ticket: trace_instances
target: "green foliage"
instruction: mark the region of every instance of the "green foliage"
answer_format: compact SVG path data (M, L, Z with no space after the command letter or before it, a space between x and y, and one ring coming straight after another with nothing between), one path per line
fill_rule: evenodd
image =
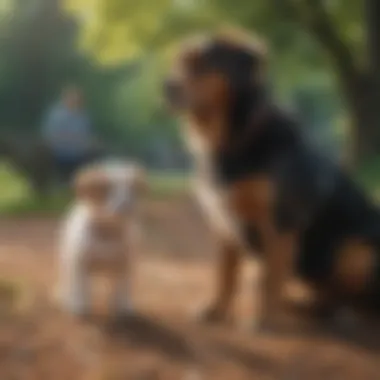
M288 100L293 96L293 91L306 84L310 93L315 86L315 93L320 92L323 85L323 91L335 96L336 82L327 58L316 41L301 29L285 11L278 6L276 0L248 2L244 0L209 0L175 1L163 0L159 1L147 0L131 4L122 0L101 0L97 2L67 0L67 8L75 15L88 15L81 26L83 46L87 52L91 52L94 58L103 64L127 61L137 57L143 61L149 60L149 71L140 70L144 75L135 77L133 82L123 88L121 98L130 108L141 110L134 105L142 101L148 111L142 117L150 118L150 109L154 114L157 109L155 79L165 72L159 64L167 49L190 33L214 30L229 24L243 27L264 37L271 44L271 69L279 96ZM342 0L332 1L329 10L339 29L358 52L362 44L361 22L359 8L359 2L355 0L348 5ZM297 1L297 6L307 19L307 10L303 9L304 1ZM319 99L320 105L329 105L329 100ZM139 118L138 126L143 121ZM149 57L145 54L149 50ZM148 89L144 96L144 89Z
M26 128L37 123L43 110L63 80L72 75L72 71L76 69L78 56L72 49L75 39L75 26L72 20L62 17L56 0L31 0L27 2L16 0L9 2L12 6L7 17L2 18L1 26L3 34L0 45L0 112L2 125L17 126Z
M60 214L67 209L72 199L68 191L57 190L53 196L48 198L36 198L24 178L20 177L7 163L0 164L0 181L2 185L0 191L0 214L3 216L48 215L55 215ZM148 199L165 199L181 195L188 191L189 184L187 175L181 172L151 172L148 176L148 185L149 189L148 194Z
M158 135L165 139L173 140L173 130L167 117L160 112L159 93L161 84L160 77L163 67L150 57L141 57L136 60L106 67L98 64L78 48L78 24L81 20L76 20L60 8L58 0L30 0L26 3L20 0L8 0L8 7L1 8L0 29L3 37L0 41L0 132L21 135L25 138L39 133L42 121L47 111L57 100L62 87L69 83L76 83L83 87L86 97L87 107L98 135L113 150L144 159L153 135ZM106 7L103 22L118 10ZM136 8L131 4L132 10Z
M21 131L24 136L38 133L44 113L55 102L62 87L69 82L76 82L84 87L88 109L94 122L97 134L116 152L122 152L155 165L159 159L151 153L160 145L162 150L172 150L174 157L181 149L175 124L162 109L161 83L167 69L167 57L173 46L187 34L217 29L227 24L237 24L265 36L272 46L272 70L279 96L291 104L294 92L308 92L307 97L318 103L317 110L309 114L329 114L328 118L333 119L341 113L336 111L341 105L331 101L336 94L336 86L328 61L317 43L300 29L279 7L275 6L276 0L261 0L250 2L242 0L67 0L63 2L56 0L6 0L0 7L0 32L3 37L0 42L0 131ZM348 3L341 0L336 0L330 3L329 12L343 35L358 52L362 47L362 34L360 5L357 0ZM60 8L59 3L64 3L66 13ZM299 5L305 4L305 0L294 1Z
M88 1L73 1L67 0L70 11L76 14L90 14L82 25L82 34L85 48L91 52L102 62L118 61L141 55L148 49L160 50L163 46L179 39L185 34L218 28L226 24L235 24L265 36L273 47L274 70L290 80L300 81L313 70L319 72L326 70L326 62L315 41L306 34L275 6L276 0L248 2L244 0L212 0L174 1L164 0L158 1L148 0L137 2L132 7L129 2L121 0L101 0L95 4ZM355 0L348 5L342 0L335 0L330 8L333 17L337 19L337 23L347 37L356 46L360 45L361 37L359 2Z
M67 193L61 191L56 193L51 199L38 199L34 198L24 179L20 177L6 165L2 164L0 167L0 180L2 184L0 192L0 214L12 216L41 215L53 215L62 214L67 208L71 199ZM149 199L167 199L187 193L189 190L189 179L186 174L179 172L151 172L149 175ZM378 169L380 164L380 157L375 156L360 165L356 174L357 181L365 188L369 190L376 200L380 200L380 173Z

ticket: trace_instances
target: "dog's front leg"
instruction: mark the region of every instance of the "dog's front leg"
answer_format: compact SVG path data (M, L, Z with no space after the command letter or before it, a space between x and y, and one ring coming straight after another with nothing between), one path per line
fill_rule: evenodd
M198 316L202 321L211 322L222 322L231 321L232 313L232 305L237 286L237 282L239 275L239 269L242 252L242 248L239 233L234 222L228 212L228 207L219 189L214 186L212 182L208 181L206 175L206 179L202 177L195 177L195 192L199 203L211 229L216 235L219 245L217 274L216 285L216 294L215 299L209 307Z
M85 271L84 258L81 252L71 252L67 255L62 255L61 258L60 272L59 295L61 303L64 309L73 314L81 316L88 313L90 304L89 283L89 274Z
M230 322L232 319L232 313L234 296L236 292L238 283L241 255L240 249L239 245L227 240L222 240L219 253L220 255L217 272L217 284L216 297L214 301L208 309L201 316L204 321L211 322Z
M264 176L256 176L251 179L243 180L232 184L229 189L229 205L234 214L243 225L254 226L259 235L260 245L263 252L264 276L261 288L262 306L255 319L254 324L257 326L265 326L269 327L276 323L282 309L282 296L287 281L292 273L294 262L294 257L297 244L297 233L291 229L280 229L277 222L276 211L277 197L276 186L270 177Z
M133 312L133 308L132 303L130 297L130 280L127 274L123 272L118 274L117 275L113 282L114 290L113 288L114 293L112 298L111 296L111 303L110 308L113 315L117 317L122 317L130 314Z
M295 256L296 244L296 233L292 232L281 233L276 231L276 229L270 225L265 227L262 231L262 236L264 255L264 274L261 293L262 297L261 309L255 322L259 327L271 329L276 326L282 317L283 307L283 297L287 282L292 277Z
M123 257L123 259L115 262L115 269L113 273L112 272L111 285L112 289L110 290L113 292L110 298L110 310L113 315L117 317L122 317L131 314L133 311L133 307L131 299L131 256L130 254L132 250L130 244L126 244L125 252L122 252L120 257Z

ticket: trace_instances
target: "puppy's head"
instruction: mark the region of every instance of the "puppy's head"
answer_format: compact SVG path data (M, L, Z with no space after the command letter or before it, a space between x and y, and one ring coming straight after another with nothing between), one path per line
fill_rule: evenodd
M140 194L146 190L147 186L146 176L144 170L136 165L98 165L83 170L79 172L75 179L74 184L76 195L79 200L103 209L108 213L123 214L131 210Z
M176 112L183 113L194 118L206 128L216 128L216 124L210 125L207 120L218 118L222 119L227 117L232 105L244 97L260 91L266 82L266 53L265 46L260 42L242 33L229 31L210 37L199 38L185 42L175 61L171 72L165 83L165 95L172 109ZM204 134L221 135L223 131L215 132L204 130Z

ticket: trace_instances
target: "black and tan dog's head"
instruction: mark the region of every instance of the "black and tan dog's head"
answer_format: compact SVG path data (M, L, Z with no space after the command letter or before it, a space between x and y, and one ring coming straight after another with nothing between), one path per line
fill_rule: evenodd
M221 140L223 134L222 125L230 112L232 106L246 97L256 96L265 84L266 53L264 45L259 41L239 32L224 32L213 36L195 39L185 42L175 61L171 72L165 84L165 93L171 107L175 111L195 119L197 125L202 125L204 134L209 133L208 137L214 141Z

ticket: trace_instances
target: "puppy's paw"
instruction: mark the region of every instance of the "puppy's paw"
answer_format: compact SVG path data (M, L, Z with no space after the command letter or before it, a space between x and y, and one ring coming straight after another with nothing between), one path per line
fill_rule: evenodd
M68 296L67 294L57 293L56 295L56 299L63 310L64 311L72 315L77 317L84 318L88 316L90 311L89 303L84 299L77 296Z

